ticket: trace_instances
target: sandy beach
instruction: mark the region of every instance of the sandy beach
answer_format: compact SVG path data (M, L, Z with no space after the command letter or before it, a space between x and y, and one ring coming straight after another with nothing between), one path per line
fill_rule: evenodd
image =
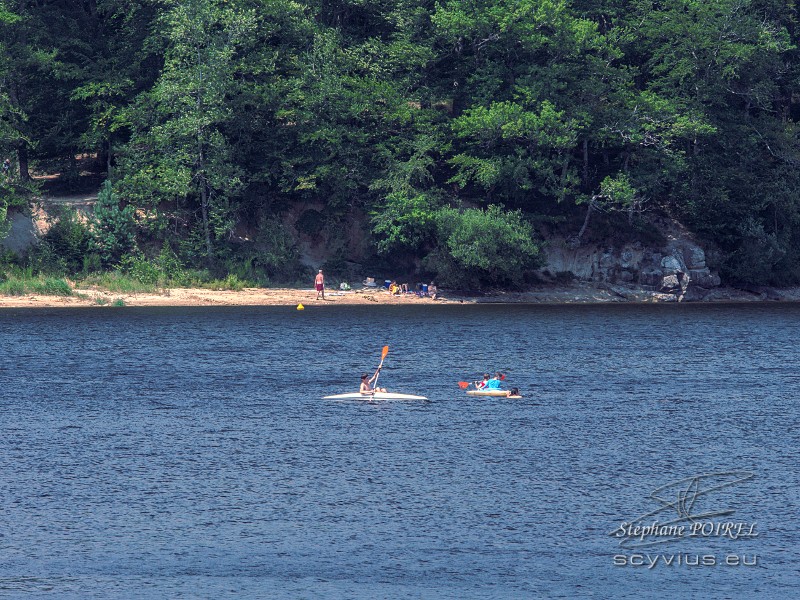
M316 291L309 288L248 288L238 291L191 288L173 288L154 293L116 293L103 290L76 288L72 297L42 295L0 296L0 308L49 307L160 306L290 306L319 307L343 305L423 305L497 303L575 304L676 302L675 296L667 294L657 294L634 287L624 287L583 283L565 286L544 286L523 292L477 294L440 290L436 299L409 294L392 295L382 288L367 288L348 291L326 290L325 300L316 300ZM800 288L754 291L720 288L707 297L702 302L717 302L800 301Z
M271 288L246 288L240 291L202 289L198 288L172 288L153 293L116 293L103 290L75 288L73 296L48 296L42 295L0 296L0 307L97 307L119 305L139 307L155 306L296 306L301 304L309 307L314 306L388 304L423 304L446 303L454 301L447 298L434 299L427 297L420 298L414 294L394 296L383 290L334 291L326 292L325 301L316 299L316 291L309 289Z

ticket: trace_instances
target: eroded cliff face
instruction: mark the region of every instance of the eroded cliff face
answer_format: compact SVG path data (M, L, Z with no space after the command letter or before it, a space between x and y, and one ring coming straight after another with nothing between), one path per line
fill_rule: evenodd
M8 231L6 235L0 239L0 248L20 254L24 252L38 241L40 231L32 217L15 208L8 211L7 222Z
M552 238L543 246L547 264L540 271L546 277L555 277L567 273L583 281L602 283L635 285L654 292L674 295L677 300L701 299L712 289L720 285L720 277L706 265L706 253L698 243L685 237L670 236L664 246L657 248L646 247L637 242L618 247L598 245L576 245L563 238Z

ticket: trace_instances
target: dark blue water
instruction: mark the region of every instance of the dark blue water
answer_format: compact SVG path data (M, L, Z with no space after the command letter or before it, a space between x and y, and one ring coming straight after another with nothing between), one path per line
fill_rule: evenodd
M0 597L119 598L583 598L791 598L800 594L800 474L800 355L797 344L800 308L787 305L727 306L481 306L308 308L4 310L0 314L0 425ZM740 470L755 475L746 482L703 496L697 507L736 511L718 519L756 523L757 538L691 538L631 551L609 532L659 505L648 496L655 488L689 476ZM384 344L391 348L379 381L390 390L429 396L430 402L328 402L320 397L357 389L359 372L376 367ZM521 400L468 398L456 383L499 368L526 396ZM614 564L637 553L715 557L714 566ZM743 556L756 566L720 564L730 555Z

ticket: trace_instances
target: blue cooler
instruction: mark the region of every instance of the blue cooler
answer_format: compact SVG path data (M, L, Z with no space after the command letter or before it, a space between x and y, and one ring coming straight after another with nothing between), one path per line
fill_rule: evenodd
M391 284L391 280L385 280L384 285L384 286L387 290L389 288Z
M427 284L423 284L422 287L422 293L425 295L429 294L428 293L428 286Z

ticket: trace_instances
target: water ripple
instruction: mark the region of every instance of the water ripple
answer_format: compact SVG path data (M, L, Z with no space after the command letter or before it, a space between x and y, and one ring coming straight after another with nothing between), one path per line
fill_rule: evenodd
M797 589L799 416L797 405L800 358L794 336L800 311L791 305L752 306L552 307L532 306L344 307L296 311L285 308L1 311L0 328L7 349L0 372L0 490L0 596L101 598L226 597L315 598L576 598L696 597L792 597ZM752 484L721 495L741 520L757 522L763 535L750 541L672 544L668 551L758 554L758 568L614 568L611 558L621 550L608 533L621 522L653 509L650 491L673 480L720 470L747 470L757 475ZM383 344L391 347L380 381L392 390L425 394L431 401L415 403L327 402L321 396L355 389L360 371L376 367ZM526 396L521 400L465 397L456 383L499 368Z

